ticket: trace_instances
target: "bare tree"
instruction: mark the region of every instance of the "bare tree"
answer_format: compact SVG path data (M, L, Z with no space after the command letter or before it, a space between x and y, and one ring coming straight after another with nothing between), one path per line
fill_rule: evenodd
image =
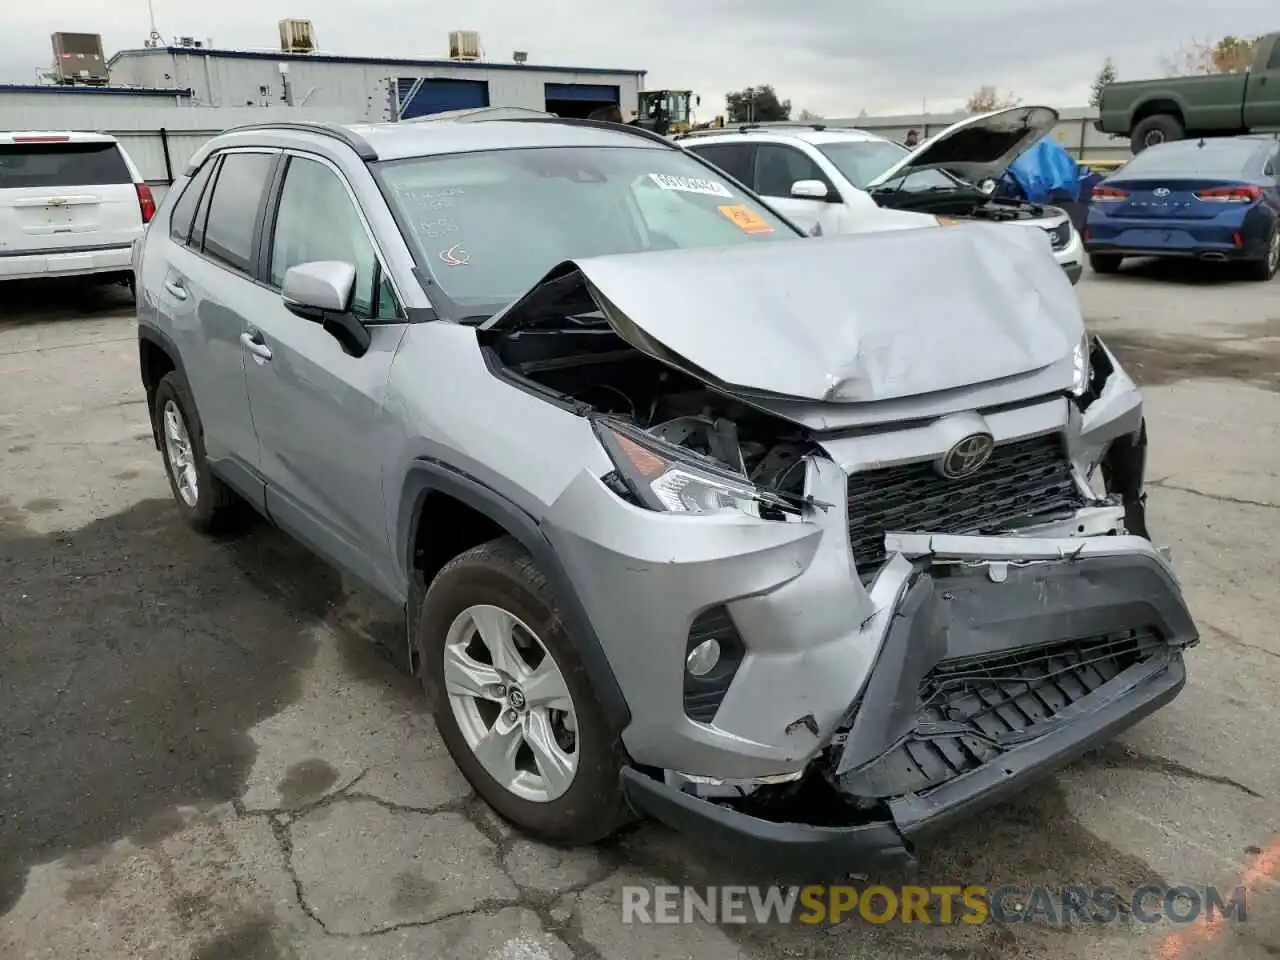
M822 115L806 109L801 109L798 115L798 120L807 122L814 121L818 121L823 119Z
M996 87L991 85L983 85L971 94L966 104L966 111L971 114L980 114L1019 105L1020 100L1008 91L1003 97L999 94Z
M1093 83L1089 104L1095 108L1100 105L1103 90L1110 84L1115 82L1117 78L1117 73L1112 59L1108 56Z

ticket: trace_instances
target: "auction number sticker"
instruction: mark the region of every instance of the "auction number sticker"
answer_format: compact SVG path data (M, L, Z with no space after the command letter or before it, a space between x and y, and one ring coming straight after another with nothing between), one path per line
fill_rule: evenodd
M659 187L664 190L715 196L732 199L733 193L723 184L713 180L661 174L649 174L650 179Z
M728 205L718 207L719 212L726 217L745 233L752 234L768 234L774 232L774 228L766 221L756 213L745 206L739 205Z

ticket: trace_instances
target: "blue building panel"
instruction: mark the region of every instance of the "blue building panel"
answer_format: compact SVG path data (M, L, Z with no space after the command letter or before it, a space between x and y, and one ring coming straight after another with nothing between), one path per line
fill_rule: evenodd
M401 96L399 114L400 119L410 119L448 111L486 107L490 105L488 83L484 81L453 79L402 78L397 79L397 89Z
M545 83L545 100L580 101L620 104L620 92L618 86L564 83Z

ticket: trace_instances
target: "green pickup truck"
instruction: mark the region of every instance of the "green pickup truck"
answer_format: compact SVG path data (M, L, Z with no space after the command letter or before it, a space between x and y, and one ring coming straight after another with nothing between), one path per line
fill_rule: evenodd
M1111 83L1103 89L1096 129L1105 133L1129 136L1134 154L1152 145L1191 136L1226 136L1280 127L1280 33L1272 33L1258 40L1253 66L1246 72Z

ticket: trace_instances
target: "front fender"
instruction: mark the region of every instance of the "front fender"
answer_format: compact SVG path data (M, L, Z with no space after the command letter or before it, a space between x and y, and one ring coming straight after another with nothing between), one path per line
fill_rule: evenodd
M602 711L614 730L620 733L630 722L629 707L575 587L538 523L529 513L477 479L437 460L420 458L413 461L402 488L397 511L396 546L405 570L413 571L415 534L427 497L434 493L449 496L489 518L522 544L551 584L566 625L568 635L589 678ZM410 585L409 631L415 629L416 586Z

